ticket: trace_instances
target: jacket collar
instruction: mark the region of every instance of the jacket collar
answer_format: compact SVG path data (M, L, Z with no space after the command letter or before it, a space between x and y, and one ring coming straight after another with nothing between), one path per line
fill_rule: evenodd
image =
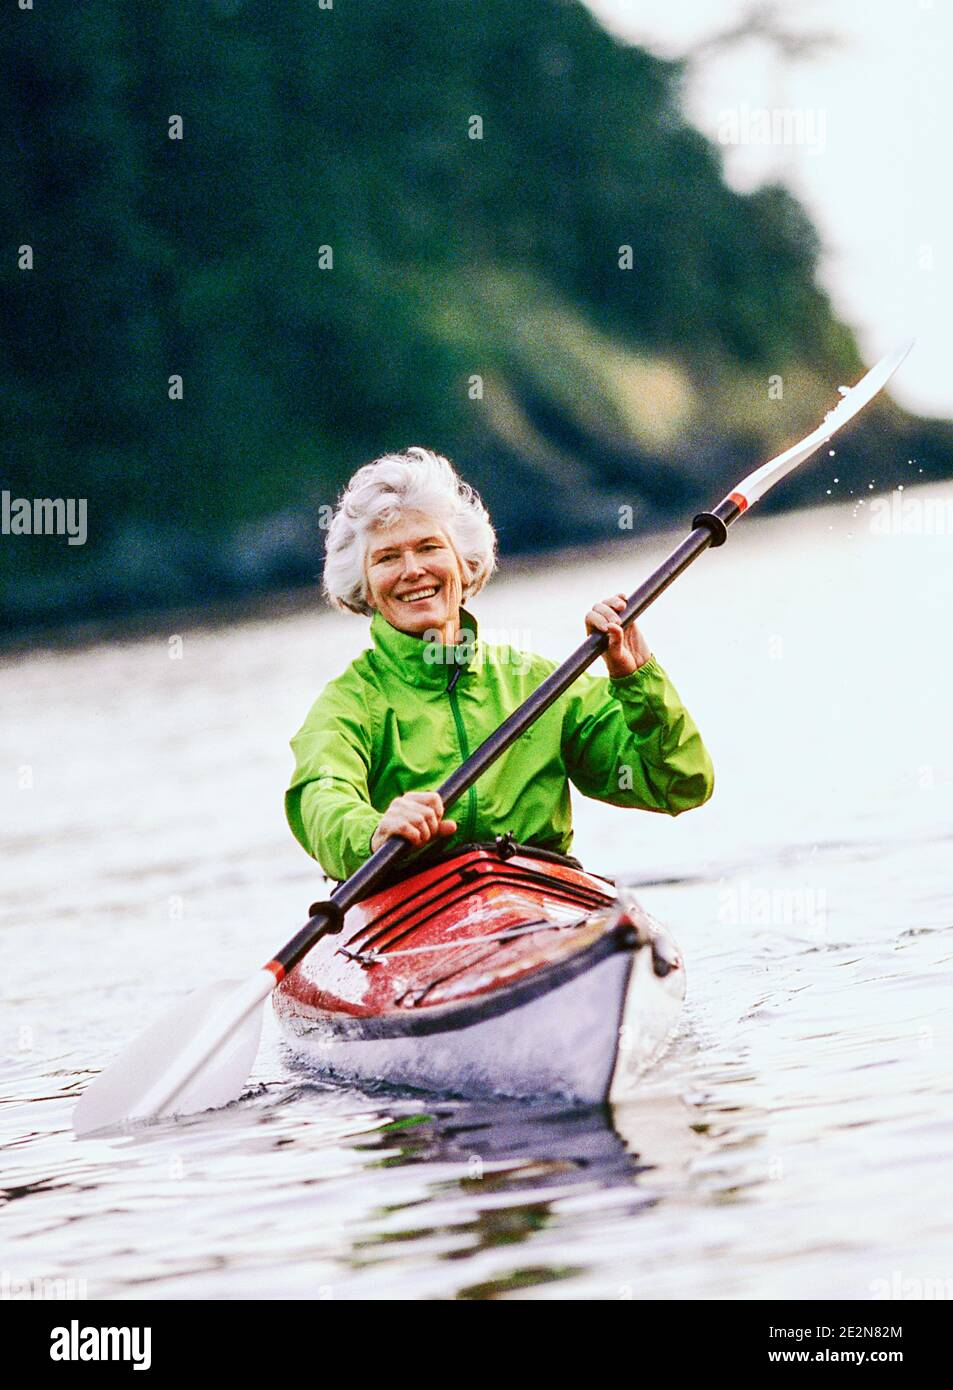
M461 667L458 680L464 679L479 666L480 656L478 626L475 618L461 606L460 613L461 641L457 644L444 644L403 632L395 628L378 612L373 613L370 630L373 643L373 660L389 675L394 675L407 684L434 689L445 689L453 676L455 667Z

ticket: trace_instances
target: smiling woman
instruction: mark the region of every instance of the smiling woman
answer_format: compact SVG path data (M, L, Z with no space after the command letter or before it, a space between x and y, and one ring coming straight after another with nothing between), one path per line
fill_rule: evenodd
M340 500L328 533L324 588L334 607L371 616L372 646L324 689L292 743L297 765L285 801L290 826L300 842L332 878L344 880L391 836L403 836L417 851L440 839L448 850L510 831L518 842L566 854L572 843L570 781L585 795L614 805L676 814L701 804L712 794L711 761L694 723L634 623L624 630L617 620L626 600L620 593L594 605L585 616L586 631L606 631L608 679L584 675L541 715L534 739L516 741L460 800L460 821L444 819L441 798L433 789L497 728L555 668L553 663L509 646L481 644L476 618L462 605L478 593L495 569L495 533L480 499L444 458L421 447L377 459L357 471Z
M296 766L286 799L287 818L298 840L332 878L346 878L389 838L399 834L417 849L439 839L450 849L510 833L523 844L567 854L572 842L571 784L599 801L675 815L705 802L713 789L713 772L699 732L636 626L621 628L622 594L594 604L585 618L586 630L608 632L608 680L585 675L541 717L531 739L519 739L458 802L460 820L446 820L436 787L553 671L553 663L510 647L481 644L474 616L462 605L478 593L495 569L496 538L485 507L445 458L418 447L366 464L351 479L329 526L324 581L326 595L337 608L370 615L372 646L322 691L292 743Z

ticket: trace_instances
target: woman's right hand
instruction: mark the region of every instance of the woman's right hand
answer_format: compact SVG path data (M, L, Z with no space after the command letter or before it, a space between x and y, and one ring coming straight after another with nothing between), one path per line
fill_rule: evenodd
M406 793L393 800L380 821L371 839L371 850L375 851L388 839L397 835L402 836L417 848L436 837L452 835L457 829L456 821L443 820L443 803L438 793L434 792Z

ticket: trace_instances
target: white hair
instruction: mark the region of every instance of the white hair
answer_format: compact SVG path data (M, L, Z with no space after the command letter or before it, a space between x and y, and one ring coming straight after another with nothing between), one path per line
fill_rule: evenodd
M384 455L358 469L342 493L328 530L323 578L323 588L333 607L370 616L374 611L368 602L365 565L368 540L374 528L390 526L408 512L420 512L433 520L448 537L460 560L463 600L469 599L481 589L496 568L496 535L479 494L459 477L448 459L422 447L412 447L403 452Z

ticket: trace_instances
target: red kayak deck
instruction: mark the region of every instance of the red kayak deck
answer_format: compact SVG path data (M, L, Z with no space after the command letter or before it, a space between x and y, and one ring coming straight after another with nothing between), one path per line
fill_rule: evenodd
M381 890L347 911L342 932L323 938L279 986L274 1001L279 1016L361 1028L360 1019L414 1027L433 1009L433 1018L461 1009L466 1014L486 999L521 994L535 981L547 986L586 968L605 953L632 945L623 939L627 926L613 884L558 857L538 856L522 849L504 858L494 847L471 847Z

